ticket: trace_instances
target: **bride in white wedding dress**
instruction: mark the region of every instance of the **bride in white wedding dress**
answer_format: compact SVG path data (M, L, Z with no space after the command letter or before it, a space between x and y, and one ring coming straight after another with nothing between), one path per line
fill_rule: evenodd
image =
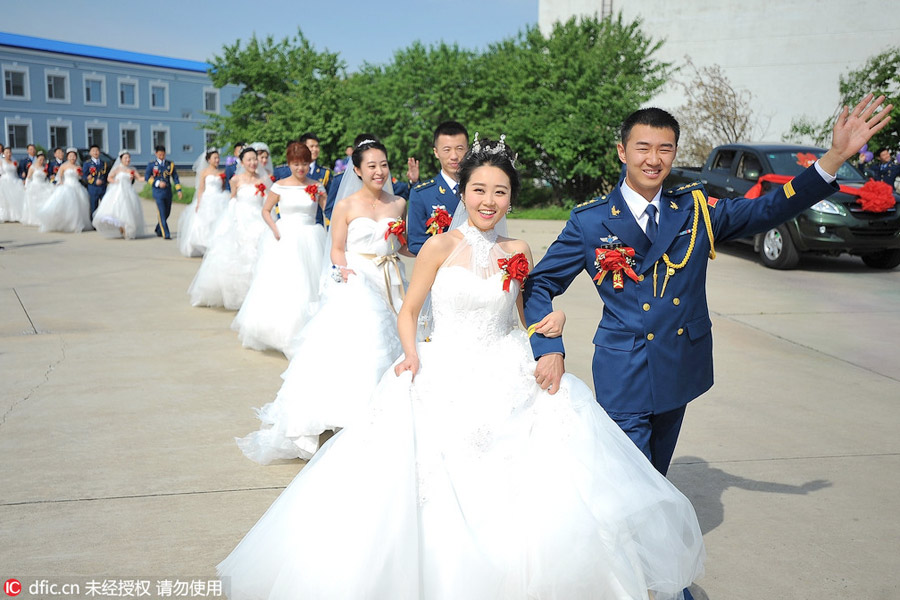
M566 374L559 391L552 396L538 387L526 333L515 325L521 310L520 287L531 262L530 250L523 241L499 237L494 228L518 193L519 181L505 143L482 141L473 145L460 167L460 187L469 219L461 228L429 239L420 252L397 324L405 356L383 376L370 401L365 418L342 430L321 449L218 568L230 598L280 598L476 600L675 599L702 571L705 547L691 503L659 473L595 401L586 384ZM415 343L417 314L430 290L435 324L431 342Z

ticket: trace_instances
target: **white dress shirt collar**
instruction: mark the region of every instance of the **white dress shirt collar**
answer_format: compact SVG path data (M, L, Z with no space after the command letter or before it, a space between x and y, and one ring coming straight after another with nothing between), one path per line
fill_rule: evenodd
M645 233L649 217L645 211L648 203L646 199L628 186L626 181L623 181L620 190L624 200L639 226ZM659 213L661 193L661 187L651 202L657 208L657 225L659 222Z

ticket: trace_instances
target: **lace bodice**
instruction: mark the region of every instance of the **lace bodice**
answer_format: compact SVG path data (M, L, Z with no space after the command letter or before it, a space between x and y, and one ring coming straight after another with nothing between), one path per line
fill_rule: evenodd
M305 186L284 186L276 184L270 189L279 195L279 200L278 205L281 218L297 218L309 223L315 223L315 219L317 210L317 204L305 190Z
M361 254L371 254L382 256L394 254L402 247L396 237L392 234L385 240L385 233L389 225L396 219L392 217L382 218L377 221L367 217L357 217L349 223L347 237L346 251Z
M0 172L3 176L16 175L16 167L10 162L4 159L0 158Z
M131 176L131 171L122 170L116 174L114 179L115 183L124 183L129 184L133 183ZM112 183L112 181L109 182Z
M459 229L464 235L458 246L438 270L431 292L434 326L432 337L435 341L455 337L461 337L483 341L490 341L508 335L516 326L517 312L515 304L519 291L519 284L512 280L509 292L503 291L503 274L496 260L509 257L496 242L496 234L492 231L483 233L473 227L464 226Z

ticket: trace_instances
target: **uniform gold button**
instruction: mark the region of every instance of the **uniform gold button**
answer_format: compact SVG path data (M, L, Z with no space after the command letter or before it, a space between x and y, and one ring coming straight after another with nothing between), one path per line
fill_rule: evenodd
M680 299L676 297L676 298L673 299L673 303L676 307L677 306L680 304Z
M648 341L652 341L654 338L655 337L653 333L648 333L650 334L647 334L646 338Z
M679 328L677 331L677 335L682 336L684 332L684 330L683 328Z
M675 273L675 269L671 267L670 266L667 270L667 274L670 276L674 275Z
M644 275L639 275L638 277L638 281L640 282L644 280Z
M649 311L650 309L650 304L648 303L644 303L642 307L644 311Z

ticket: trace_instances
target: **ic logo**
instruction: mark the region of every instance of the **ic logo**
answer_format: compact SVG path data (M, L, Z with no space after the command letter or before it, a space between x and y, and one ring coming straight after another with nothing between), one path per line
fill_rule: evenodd
M22 585L18 580L14 579L10 579L4 582L4 591L7 596L14 597L20 594L22 590Z

